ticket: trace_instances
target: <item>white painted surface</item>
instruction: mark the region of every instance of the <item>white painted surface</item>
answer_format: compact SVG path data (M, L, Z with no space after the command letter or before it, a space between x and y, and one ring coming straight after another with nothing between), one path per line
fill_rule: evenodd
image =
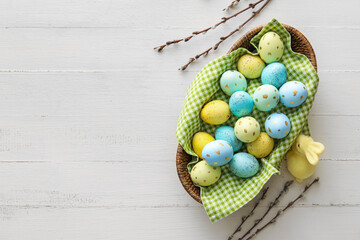
M204 50L242 22L248 15L244 14L204 36L196 37L188 43L170 47L159 55L151 48L212 24L224 14L221 10L231 1L189 0L176 1L162 0L98 0L64 0L44 1L13 0L2 2L0 7L0 239L190 239L226 239L240 221L241 216L249 212L252 203L223 220L211 225L202 207L188 196L178 181L175 166L176 137L175 132L178 117L188 85L205 63L226 53L235 40L253 27L267 22L274 17L301 30L313 45L317 56L321 83L309 120L313 137L327 146L316 175L321 177L320 184L312 188L303 200L279 218L278 222L261 233L256 239L359 239L360 203L359 171L360 167L360 93L359 40L360 34L359 1L272 0L268 7L241 32L225 42L219 50L191 66L188 72L176 71L190 57ZM273 198L285 181L291 178L284 168L282 175L273 177L268 184L271 190L267 201ZM281 203L282 207L301 190L305 183L295 185ZM255 218L266 209L266 201L258 211ZM243 0L238 9L242 8L251 1Z

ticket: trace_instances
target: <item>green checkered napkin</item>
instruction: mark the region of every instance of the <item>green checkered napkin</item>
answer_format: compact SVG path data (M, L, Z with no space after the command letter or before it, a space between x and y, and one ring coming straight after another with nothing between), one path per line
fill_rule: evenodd
M248 179L242 179L237 177L230 172L228 165L222 166L222 175L219 181L213 185L206 187L201 187L201 198L206 211L211 221L214 222L227 216L242 207L257 195L263 186L270 178L274 174L279 174L282 160L300 132L309 135L309 129L307 123L307 117L316 93L318 84L318 76L309 60L303 55L292 51L290 35L287 31L277 20L274 19L263 28L259 34L252 38L251 43L257 48L260 38L266 33L270 31L276 32L281 38L285 46L284 54L280 62L286 66L288 75L287 81L295 80L304 83L308 90L308 96L305 102L301 106L294 108L287 108L280 104L272 112L263 112L259 111L255 108L251 115L261 124L261 131L265 131L264 126L266 117L273 112L281 112L287 115L291 121L292 127L290 133L286 138L276 141L274 149L270 155L266 158L260 159L261 170L253 177ZM228 70L236 69L238 59L243 55L250 52L244 48L240 48L235 51L212 61L203 68L192 83L188 89L184 104L180 116L176 133L179 142L187 153L194 156L192 162L188 164L189 171L199 159L192 148L192 138L194 134L200 131L204 131L214 135L215 130L222 125L215 126L207 124L200 119L200 111L205 103L217 99L229 102L229 96L225 95L220 88L219 79L222 73ZM260 79L248 80L248 87L247 92L252 96L256 88L262 84ZM224 125L233 126L238 118L233 115ZM241 151L246 151L245 145Z

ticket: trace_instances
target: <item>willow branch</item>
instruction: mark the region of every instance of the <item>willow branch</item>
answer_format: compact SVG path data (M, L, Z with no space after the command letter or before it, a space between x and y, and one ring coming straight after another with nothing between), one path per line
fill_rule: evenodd
M266 1L258 10L253 12L251 17L248 19L237 28L225 36L220 38L220 41L216 43L214 47L212 47L207 50L205 55L206 55L212 50L217 50L217 49L222 42L224 42L224 41L235 33L238 32L250 21L261 12L264 8L271 0L266 0ZM190 58L187 64L178 69L180 70L184 70L197 59L196 56L202 57L204 54L199 54L194 57L196 58Z
M193 38L193 37L202 33L206 34L209 30L214 29L220 25L223 24L230 19L231 19L248 10L251 8L253 8L260 3L264 1L265 0L260 0L254 3L250 3L248 7L239 11L232 15L228 17L222 17L220 22L216 23L214 26L205 28L205 29L197 31L195 31L190 35L186 37L178 39L171 41L166 42L166 43L159 46L154 47L154 50L161 51L166 47L170 45L175 44L181 42L186 42Z
M257 231L248 238L245 240L249 240L251 239L255 236L265 228L270 225L276 222L276 219L281 215L288 209L295 204L295 202L302 198L307 190L311 187L314 183L319 182L319 178L315 178L310 184L306 186L301 194L287 205L286 207L281 210L279 210L275 216L267 223L262 227L256 230Z
M287 192L290 185L293 184L293 181L287 181L284 185L283 189L281 190L279 194L274 201L270 203L268 208L266 212L264 213L262 217L256 220L255 221L253 226L241 237L240 236L239 240L245 239L243 238L250 233L267 215L273 207L277 205L279 202L279 200L283 194Z
M190 64L194 62L194 61L202 56L206 56L213 48L214 47L210 47L210 48L199 54L194 57L189 59L189 62L177 70L182 70L182 71L186 69Z
M221 37L219 42L215 44L214 49L214 50L218 50L217 49L224 41L237 32L239 32L245 25L259 14L265 7L270 1L271 0L267 0L257 11L253 11L252 14L252 16L243 23L237 28L228 34L228 35Z
M234 7L239 4L239 2L242 0L235 0L231 2L227 7L222 10L225 11L229 10L229 9Z
M241 220L242 220L240 224L234 232L229 236L228 240L231 240L237 232L241 231L241 228L242 226L250 216L252 216L255 210L261 201L265 199L266 198L266 194L269 188L270 187L268 187L263 190L261 198L256 202L254 206L250 212L247 216L243 216Z

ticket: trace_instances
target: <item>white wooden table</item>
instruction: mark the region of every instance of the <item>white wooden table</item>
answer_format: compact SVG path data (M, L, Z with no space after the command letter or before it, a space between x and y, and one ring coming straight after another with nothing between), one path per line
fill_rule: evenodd
M242 31L225 42L219 50L192 65L186 73L177 70L189 58L213 45L219 37L226 34L250 15L244 14L204 36L196 37L188 43L170 47L159 55L152 47L213 24L225 14L220 10L232 0L172 0L76 0L13 0L0 3L0 222L0 239L52 239L186 239L190 240L209 239L226 239L239 223L241 217L249 211L253 202L225 219L214 224L210 223L202 206L187 195L178 180L175 167L175 155L177 144L175 133L177 121L188 86L199 70L209 61L226 53L235 40L251 28L269 21L274 17L301 30L311 42L317 55L320 86L309 120L314 139L324 143L327 148L316 173L321 179L296 206L279 218L278 222L265 230L255 239L290 239L294 240L313 239L360 239L360 140L360 79L360 35L359 0L318 0L272 0L265 10ZM285 168L280 176L274 176L268 184L271 190L268 200L275 196L284 181L291 178ZM306 183L294 185L281 203L281 208L301 190ZM267 203L263 203L255 217L266 209ZM238 9L245 7L250 1L243 0Z

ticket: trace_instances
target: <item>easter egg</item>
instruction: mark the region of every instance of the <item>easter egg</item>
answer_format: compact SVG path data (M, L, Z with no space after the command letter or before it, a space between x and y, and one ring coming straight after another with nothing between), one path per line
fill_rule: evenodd
M243 178L248 178L253 176L258 172L259 168L259 164L256 158L250 154L245 152L241 152L234 155L232 160L229 165L230 169L231 172L237 176Z
M259 48L258 48L261 59L265 61L266 63L270 63L275 62L280 60L284 52L284 46L282 41L280 37L277 33L273 32L269 32L265 34L264 34L259 43Z
M194 152L201 158L202 158L202 151L206 144L207 144L210 142L215 141L215 138L209 134L205 132L199 132L195 134L192 140L192 144Z
M209 124L216 125L221 124L227 121L230 117L230 111L229 106L226 102L219 100L215 100L205 104L200 113L200 116L203 121Z
M237 138L235 134L234 128L229 126L222 126L218 128L217 128L215 132L215 139L218 140L223 140L229 143L232 147L234 152L237 152L242 146L242 142L239 140Z
M247 145L247 151L251 154L257 158L263 158L269 155L271 152L274 146L274 140L265 132L261 132L258 138L254 141L248 144Z
M262 72L265 67L265 63L263 62L259 56L255 56L248 54L244 54L246 55L241 56L238 62L238 69L246 78L253 79L258 78L260 77Z
M285 114L281 113L273 113L267 117L265 123L265 127L267 134L271 137L276 139L280 139L285 137L289 134L291 127L291 123L289 119Z
M221 168L219 167L215 167L210 165L204 160L202 160L197 163L192 169L190 174L191 178L191 179L194 183L195 184L201 186L207 186L211 185L215 183L220 179L221 173Z
M280 98L280 102L284 104L287 107L296 107L300 105L306 100L308 93L308 92L304 84L298 81L289 81L282 85L282 86L279 90Z
M270 111L277 106L277 105L279 101L279 92L276 87L272 86L274 85L265 84L257 88L254 93L253 96L254 103L257 109L261 111Z
M256 120L255 118L251 117L241 117L243 118L239 118L235 124L234 131L235 129L235 134L238 139L243 142L248 143L255 141L259 136L260 134L260 125Z
M231 145L227 141L221 140L216 140L209 143L203 148L202 155L203 159L205 159L207 163L213 166L221 166L227 164L232 159L233 155L233 149Z
M231 96L234 92L239 91L245 91L247 87L247 85L246 78L239 72L235 70L229 70L225 72L221 75L220 81L220 85L223 92L228 95Z
M287 72L286 67L281 63L275 62L266 66L262 72L261 76L261 80L263 84L270 84L274 86L279 89L286 81L287 77Z
M229 106L231 111L235 116L240 117L250 115L253 109L253 100L250 95L246 92L242 91L239 91L232 94L229 101Z

